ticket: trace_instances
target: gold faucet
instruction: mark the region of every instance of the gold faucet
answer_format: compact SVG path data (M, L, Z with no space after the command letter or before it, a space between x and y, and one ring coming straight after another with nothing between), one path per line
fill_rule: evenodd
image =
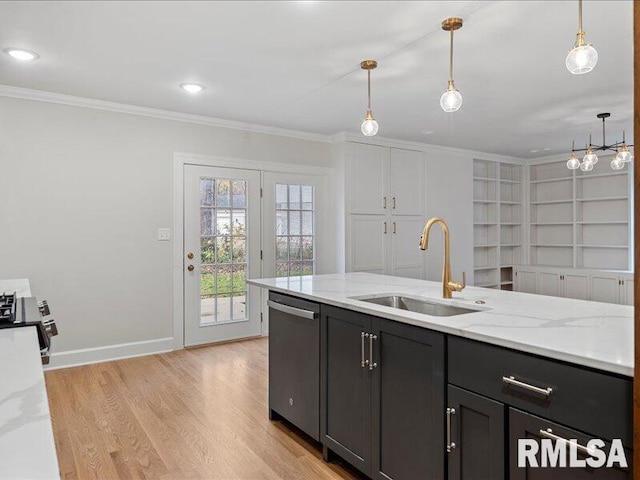
M429 234L432 226L437 223L442 227L444 239L444 259L442 279L443 287L443 298L448 299L452 298L452 292L455 291L460 292L465 288L466 278L466 274L464 271L462 284L451 280L450 250L449 229L445 221L442 218L434 217L427 221L421 237L419 246L421 250L426 250L428 247Z

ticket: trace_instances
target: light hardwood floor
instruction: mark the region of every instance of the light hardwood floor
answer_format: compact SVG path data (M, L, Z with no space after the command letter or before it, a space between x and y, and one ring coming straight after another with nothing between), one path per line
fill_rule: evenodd
M357 473L338 464L324 463L317 445L284 423L268 421L267 390L267 339L259 339L47 372L46 381L61 474L64 479L197 479L361 479Z

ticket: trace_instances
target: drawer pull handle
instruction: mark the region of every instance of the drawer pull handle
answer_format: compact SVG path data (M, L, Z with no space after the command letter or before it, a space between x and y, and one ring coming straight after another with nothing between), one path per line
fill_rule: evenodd
M514 376L508 376L510 377L503 376L502 379L503 382L509 385L520 387L527 390L537 393L546 397L548 397L553 393L553 389L551 387L543 388L537 387L533 385L523 382L516 380Z
M447 422L446 429L447 440L446 449L447 453L449 453L456 447L455 443L451 441L451 417L456 412L454 408L446 408L446 418Z
M364 332L361 332L361 367L364 368L368 365L368 360L365 359L365 338L368 338L369 334Z
M573 445L575 446L577 450L586 455L591 456L593 455L593 450L580 444L573 440L566 439L555 434L551 428L547 428L546 430L540 429L539 432L540 435L549 439L562 442L570 446Z

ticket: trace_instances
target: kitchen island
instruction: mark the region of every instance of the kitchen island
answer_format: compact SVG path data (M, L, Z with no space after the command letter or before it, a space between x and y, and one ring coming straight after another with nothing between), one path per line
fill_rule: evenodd
M250 280L251 284L268 289L274 304L309 300L320 306L317 321L319 348L319 437L327 460L335 453L372 478L468 478L468 472L475 472L474 478L531 478L538 470L518 467L517 448L519 438L558 438L571 448L584 445L589 439L602 438L609 448L617 438L630 450L633 361L633 307L469 287L449 300L442 299L442 283L362 273L349 273L298 277ZM281 339L287 333L272 322L270 308L270 347L271 368L285 372L272 378L295 377L296 366L310 364L303 358L286 358L298 349L284 348ZM394 295L473 311L450 316L431 316L363 300ZM272 408L272 418L288 417L288 412L303 408L295 397L295 390L283 392L280 384L270 384L270 401L282 392L288 401ZM595 478L632 478L628 468L597 469ZM580 472L572 469L570 478L583 478ZM594 473L584 470L584 479Z

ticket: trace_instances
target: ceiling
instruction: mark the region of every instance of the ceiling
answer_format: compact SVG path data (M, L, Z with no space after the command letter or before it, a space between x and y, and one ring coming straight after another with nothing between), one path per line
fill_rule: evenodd
M378 59L379 67L372 71L372 106L380 127L380 136L476 150L526 158L539 157L568 151L572 139L582 146L592 131L595 144L601 141L601 126L595 114L604 111L613 113L608 122L608 143L619 140L623 128L632 136L633 70L632 1L584 1L584 28L599 54L599 63L592 73L573 77L564 66L564 57L574 42L577 29L577 1L518 1L426 1L386 2L382 1L200 2L142 1L0 2L0 48L19 47L39 52L40 60L22 63L0 54L0 84L59 93L329 135L342 131L358 132L366 107L366 73L358 67L361 59ZM460 112L450 114L442 112L438 101L447 84L449 36L439 28L442 19L460 15L466 22L455 38L454 78L465 100ZM206 85L204 93L191 96L178 87L186 81Z

